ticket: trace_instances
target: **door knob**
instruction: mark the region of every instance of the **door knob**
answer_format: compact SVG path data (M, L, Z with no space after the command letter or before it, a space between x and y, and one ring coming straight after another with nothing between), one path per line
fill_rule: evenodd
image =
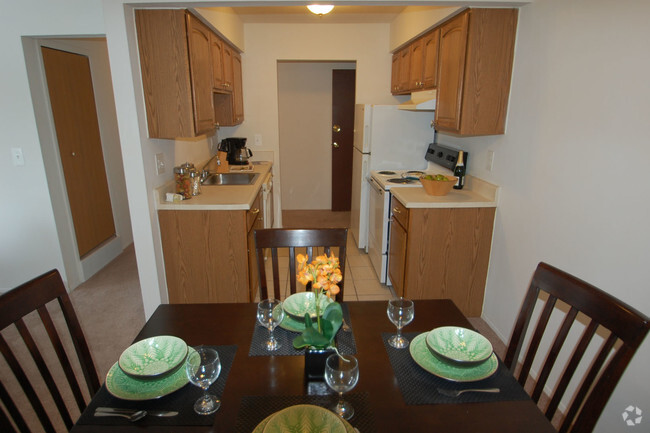
M338 148L340 147L338 143L337 142L333 142L333 144L332 144L334 148Z
M332 128L334 132L340 132L341 129L339 125L333 125L333 128Z

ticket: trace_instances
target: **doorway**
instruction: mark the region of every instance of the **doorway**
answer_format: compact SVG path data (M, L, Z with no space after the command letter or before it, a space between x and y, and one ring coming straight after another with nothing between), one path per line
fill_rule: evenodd
M24 37L23 41L28 77L47 181L62 258L64 278L70 291L85 281L109 263L133 242L119 138L106 40L102 38L48 38ZM95 247L91 247L86 251L78 244L68 191L63 173L63 166L48 88L42 51L43 47L87 57L89 63L101 144L100 155L103 159L109 199L113 209L104 211L112 214L114 233Z
M297 210L306 211L331 210L332 204L332 70L356 69L356 62L298 61L278 61L278 75L279 150L282 206L282 212Z

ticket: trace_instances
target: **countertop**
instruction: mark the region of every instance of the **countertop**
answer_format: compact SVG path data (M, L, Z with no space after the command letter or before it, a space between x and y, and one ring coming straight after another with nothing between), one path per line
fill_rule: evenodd
M390 191L392 195L396 198L407 208L459 208L482 207L496 207L498 202L499 186L490 183L478 178L470 176L466 176L466 182L464 188L461 190L452 189L446 196L432 196L427 194L423 187L392 187Z
M249 210L251 207L267 175L270 171L273 163L265 161L259 161L254 163L252 172L260 174L253 185L222 185L202 186L200 194L189 199L178 202L169 202L165 201L166 193L170 192L174 192L174 180L154 189L154 193L156 202L156 209L161 210Z

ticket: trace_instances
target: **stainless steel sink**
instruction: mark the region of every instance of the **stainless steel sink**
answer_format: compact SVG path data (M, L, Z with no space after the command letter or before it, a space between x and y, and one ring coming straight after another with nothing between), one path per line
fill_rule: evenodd
M210 186L215 185L249 185L254 184L256 180L260 173L212 173L202 180L202 185Z

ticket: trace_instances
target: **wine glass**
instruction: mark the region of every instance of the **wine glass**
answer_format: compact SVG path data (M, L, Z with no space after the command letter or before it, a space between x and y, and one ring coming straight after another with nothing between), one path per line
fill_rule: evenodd
M412 321L414 317L414 302L401 297L399 298L390 300L388 303L387 314L391 322L397 326L397 334L390 337L388 343L393 347L399 349L406 348L409 344L408 339L404 338L401 333L401 329Z
M336 353L328 357L325 364L325 372L324 376L327 384L331 389L339 394L339 398L337 404L331 409L343 419L350 419L354 414L354 408L347 402L343 398L343 393L349 391L355 387L358 381L359 377L358 360L353 356L349 355L343 356Z
M215 381L219 376L221 369L221 362L217 351L211 348L202 346L198 346L188 357L185 364L188 379L195 385L203 389L204 395L197 400L194 405L194 409L197 414L203 415L207 415L215 412L219 409L221 402L217 397L208 393L208 389Z
M269 330L269 339L263 342L263 347L269 351L274 351L280 348L281 344L274 338L273 331L282 321L284 319L285 313L281 301L276 299L266 299L258 303L257 316L258 322L263 326Z

